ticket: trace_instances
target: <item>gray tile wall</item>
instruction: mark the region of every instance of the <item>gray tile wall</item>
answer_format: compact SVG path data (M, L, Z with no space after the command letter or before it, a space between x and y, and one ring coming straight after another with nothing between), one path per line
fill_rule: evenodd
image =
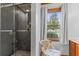
M30 43L31 37L31 32L30 31L22 32L18 32L16 31L16 41L17 41L16 45L18 49L29 50L30 50L30 46L31 42ZM26 14L22 12L22 11L18 9L17 11L16 9L16 19L15 17L16 25L16 30L23 30L27 30L28 20L30 20L29 16L28 18L28 13L26 13ZM31 17L31 16L30 15L30 17Z

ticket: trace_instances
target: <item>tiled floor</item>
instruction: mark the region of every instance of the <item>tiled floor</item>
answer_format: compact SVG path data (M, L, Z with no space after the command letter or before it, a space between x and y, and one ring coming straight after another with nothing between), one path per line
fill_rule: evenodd
M26 51L18 50L11 56L30 56L30 51Z

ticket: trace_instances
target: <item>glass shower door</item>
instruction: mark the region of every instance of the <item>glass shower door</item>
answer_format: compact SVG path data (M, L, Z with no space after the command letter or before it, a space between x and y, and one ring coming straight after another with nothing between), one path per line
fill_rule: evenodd
M15 50L14 48L15 48L15 7L14 6L12 6L12 4L5 5L1 4L1 19L0 19L0 24L1 26L0 26L0 45L1 45L0 50L1 52L0 52L1 56L8 56L13 54ZM10 6L11 5L11 6Z

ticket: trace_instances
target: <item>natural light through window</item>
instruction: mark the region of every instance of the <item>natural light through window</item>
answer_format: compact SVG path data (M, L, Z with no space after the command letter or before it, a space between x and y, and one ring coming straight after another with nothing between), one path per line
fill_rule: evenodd
M60 28L60 24L61 16L61 12L50 12L52 13L48 13L48 17L47 28L47 38L53 40L59 40Z

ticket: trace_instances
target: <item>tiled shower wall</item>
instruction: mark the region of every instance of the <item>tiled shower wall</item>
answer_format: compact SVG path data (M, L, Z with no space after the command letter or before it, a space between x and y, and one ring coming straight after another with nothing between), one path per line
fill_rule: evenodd
M29 21L27 21L32 19L30 19L31 17L31 16L30 13L25 13L20 10L16 10L16 16L15 20L16 24L16 30L27 30L28 31L18 32L16 31L16 45L18 49L26 50L30 50L30 46L31 42L30 43L31 37L31 33L30 35L31 32L26 29L28 29L27 26ZM30 16L28 16L29 14Z

